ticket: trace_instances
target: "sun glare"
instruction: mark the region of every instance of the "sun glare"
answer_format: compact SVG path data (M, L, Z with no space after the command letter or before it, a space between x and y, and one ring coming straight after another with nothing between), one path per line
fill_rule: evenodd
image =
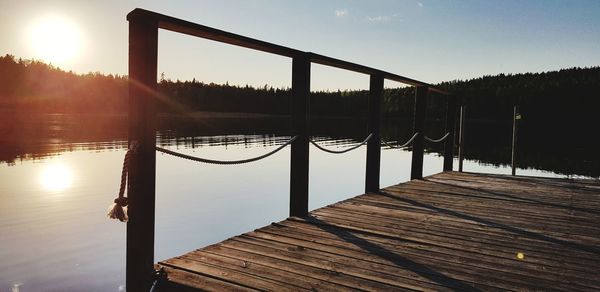
M71 187L73 179L73 173L69 168L62 164L53 163L47 165L43 170L41 174L40 181L44 189L54 192L59 192Z
M35 58L51 63L58 66L67 64L80 53L82 45L82 38L77 25L64 18L56 16L47 16L40 19L31 26L30 33L30 46Z

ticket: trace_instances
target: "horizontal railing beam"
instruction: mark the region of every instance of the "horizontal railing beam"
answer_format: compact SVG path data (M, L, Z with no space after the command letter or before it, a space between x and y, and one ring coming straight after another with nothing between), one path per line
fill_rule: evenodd
M338 68L369 75L381 75L385 79L395 81L409 85L426 87L431 91L447 95L446 91L434 87L427 83L395 74L362 65L318 54L302 51L240 35L217 29L161 14L138 8L136 8L127 15L127 20L137 19L150 20L158 23L158 27L162 29L198 37L224 43L256 50L292 58L307 54L309 57L310 62Z
M373 68L358 64L338 59L318 54L314 53L309 53L310 59L311 62L332 67L334 67L351 71L365 74L369 75L380 74L381 71Z
M302 51L271 43L236 34L213 28L154 12L138 8L136 8L127 15L127 21L138 18L145 19L151 19L157 22L159 28L171 31L225 43L239 46L288 57L293 57L302 53Z
M310 58L311 62L332 67L334 67L351 71L371 75L381 75L385 79L386 79L414 86L425 86L431 91L447 95L448 94L445 90L438 89L427 83L395 74L383 71L377 69L362 65L338 59L314 53L309 53Z

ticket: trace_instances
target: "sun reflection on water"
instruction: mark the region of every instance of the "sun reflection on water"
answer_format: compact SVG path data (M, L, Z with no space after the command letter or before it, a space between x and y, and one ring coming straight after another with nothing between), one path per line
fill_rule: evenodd
M42 171L40 177L40 182L43 188L48 191L55 192L60 192L65 190L71 187L73 182L73 172L68 166L61 163L52 163L45 166Z

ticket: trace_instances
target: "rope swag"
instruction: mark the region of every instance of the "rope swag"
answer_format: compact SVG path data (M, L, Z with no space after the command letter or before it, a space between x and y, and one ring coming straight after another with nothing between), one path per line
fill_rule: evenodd
M157 146L155 147L156 151L160 152L177 157L193 161L211 164L224 165L228 165L241 164L253 162L263 159L272 155L276 153L284 148L289 145L299 137L295 136L289 140L285 143L281 145L277 148L268 153L255 157L246 159L238 160L215 160L198 157L188 155L180 153L163 148Z
M382 143L386 145L388 147L394 149L399 149L404 148L410 145L418 135L420 133L416 132L414 134L408 141L401 145L393 145L390 143L384 140L382 140Z
M363 141L356 145L343 150L333 150L327 149L321 146L311 139L308 141L312 144L317 148L322 151L329 153L336 154L340 154L348 152L356 149L362 146L368 142L372 137L374 133L370 133Z
M130 147L126 153L125 156L122 169L121 180L119 192L118 197L114 201L114 202L109 208L107 216L112 219L117 219L122 222L127 222L128 218L127 213L127 208L128 202L127 197L124 196L125 190L127 183L127 179L128 175L129 165L131 158L137 151L139 144L137 141L132 141Z
M426 136L423 138L426 140L433 143L436 143L444 141L449 135L451 133L447 132L444 136L438 139L433 139Z

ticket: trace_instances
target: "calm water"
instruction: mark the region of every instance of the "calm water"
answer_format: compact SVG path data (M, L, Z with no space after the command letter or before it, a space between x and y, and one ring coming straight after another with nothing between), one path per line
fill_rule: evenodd
M126 136L123 117L37 115L29 118L14 117L3 122L0 141L0 291L124 291L125 275L125 224L105 218L107 210L118 191ZM157 154L157 189L155 261L165 259L286 218L288 211L290 152L289 147L271 157L251 164L228 166L208 165ZM166 148L201 157L227 160L251 157L266 153L289 139L287 122L268 120L246 120L228 119L217 121L211 119L175 129L170 122L161 123L158 143ZM317 208L364 192L365 146L340 156L322 152L310 145L310 209ZM361 121L329 121L328 126L313 130L327 147L342 149L366 137ZM411 152L384 148L382 152L381 185L386 186L409 180ZM477 172L510 173L509 167L492 159L491 164L475 160L465 161L465 170ZM394 122L391 126L384 123L385 138L402 141L410 137L410 124ZM430 152L425 158L425 176L442 171L442 157ZM565 176L548 170L520 169L518 174L543 176Z

